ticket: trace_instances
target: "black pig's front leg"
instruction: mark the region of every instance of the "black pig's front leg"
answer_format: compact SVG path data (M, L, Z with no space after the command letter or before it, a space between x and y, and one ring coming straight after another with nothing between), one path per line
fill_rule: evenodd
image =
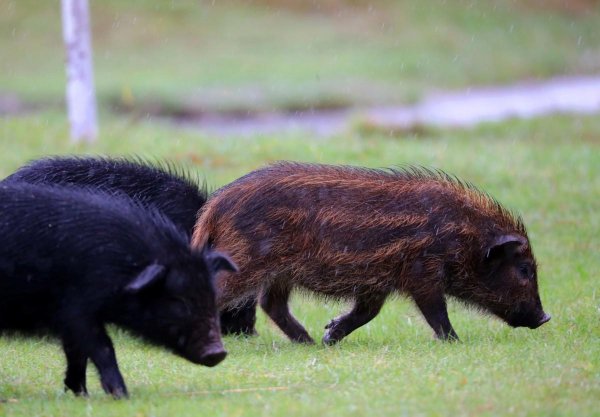
M102 386L105 392L116 398L128 397L128 393L122 376L119 370L113 346L111 341L102 325L81 321L77 321L63 326L63 343L68 362L66 384L68 389L72 389L76 394L85 393L85 362L83 358L90 358L99 372Z
M64 381L65 389L71 390L76 395L87 396L86 380L87 356L82 352L78 346L73 346L72 343L68 344L63 338L63 347L67 362L66 376Z
M240 307L236 309L228 309L221 311L220 316L221 330L223 335L237 334L238 335L250 336L257 335L255 328L256 314L256 299L251 299L246 302Z
M430 294L425 295L421 294L412 294L414 301L428 323L434 331L438 339L446 341L458 341L459 339L451 324L448 316L447 307L444 295L440 292L437 292L432 295Z

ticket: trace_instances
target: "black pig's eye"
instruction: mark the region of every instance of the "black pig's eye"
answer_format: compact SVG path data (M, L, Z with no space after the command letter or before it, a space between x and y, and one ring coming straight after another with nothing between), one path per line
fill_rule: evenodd
M187 336L185 335L181 335L178 337L177 344L179 348L184 348L187 342Z
M519 272L524 276L528 278L530 278L531 274L531 270L528 264L521 264L519 267Z

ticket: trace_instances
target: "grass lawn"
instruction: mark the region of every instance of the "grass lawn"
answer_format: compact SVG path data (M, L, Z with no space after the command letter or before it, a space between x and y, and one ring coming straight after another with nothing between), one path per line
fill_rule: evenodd
M52 154L87 153L168 158L186 166L216 188L269 161L284 159L381 167L409 163L442 168L481 187L523 215L538 260L541 298L553 320L536 330L512 328L451 302L450 319L463 342L454 344L438 343L414 307L405 299L391 299L377 318L334 347L292 345L259 311L257 327L260 335L252 339L225 337L229 357L214 369L196 366L111 328L119 362L132 399L118 402L104 396L92 366L88 376L89 400L63 393L64 356L57 341L0 337L0 417L17 416L383 416L600 416L600 118L560 116L485 125L472 130L420 129L416 134L356 128L331 139L315 139L301 135L217 138L182 131L153 119L115 116L110 107L225 110L318 107L408 102L435 88L459 88L568 74L592 74L600 71L600 8L592 1L549 1L331 0L176 1L166 2L105 0L91 2L96 83L101 110L101 138L95 146L70 144L63 109L47 108L36 114L0 118L0 179L31 158ZM65 85L59 3L34 0L0 0L0 96L11 93L33 103L61 102ZM293 299L293 311L315 339L321 338L324 324L348 307L298 294Z
M257 329L261 335L252 339L224 338L230 357L214 369L195 366L112 328L118 358L132 397L126 401L114 401L103 394L93 367L89 370L90 399L79 399L63 392L64 359L57 341L6 337L0 339L0 416L306 416L418 416L422 415L477 416L600 416L600 256L600 119L596 117L551 117L530 121L515 121L464 131L426 131L418 136L352 132L330 139L311 139L301 135L225 140L182 132L151 121L133 121L104 114L101 139L97 145L70 145L63 114L44 113L33 116L0 119L0 176L5 176L28 159L50 154L82 153L129 154L173 159L206 177L211 186L217 187L266 162L281 159L378 166L412 163L442 168L476 184L523 214L540 265L539 276L542 302L554 319L537 330L515 329L452 303L449 314L462 342L451 345L432 340L431 331L407 299L391 299L377 318L351 335L337 347L294 346L259 312ZM324 302L299 294L293 300L293 311L314 337L320 339L325 324L348 306Z
M495 84L567 74L595 74L600 70L600 10L594 1L580 0L566 10L554 6L562 2L531 0L508 2L501 0L466 2L431 0L355 0L351 1L333 0L308 1L294 0L216 1L177 0L169 2L104 0L91 2L96 86L100 102L105 106L113 104L144 108L152 104L174 110L183 107L216 110L325 107L415 100L425 92L437 88L460 88L476 84ZM58 3L38 0L0 0L0 92L13 92L27 100L56 102L64 96L64 56ZM339 6L317 8L317 4Z

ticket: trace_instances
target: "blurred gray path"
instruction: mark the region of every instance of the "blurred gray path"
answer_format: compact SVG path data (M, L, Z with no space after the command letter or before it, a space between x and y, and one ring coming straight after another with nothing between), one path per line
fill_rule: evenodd
M374 123L407 126L418 124L445 127L468 127L484 122L496 122L511 118L528 118L555 113L568 113L589 114L600 112L600 76L591 78L560 78L538 83L522 83L506 87L474 88L463 92L433 94L414 107L372 109L365 114Z
M219 136L246 136L276 134L295 132L320 137L326 137L343 133L357 122L385 130L411 130L422 127L471 127L483 122L497 122L512 118L526 118L559 113L584 114L600 114L600 76L564 77L537 82L525 82L507 86L476 88L455 92L439 92L428 95L420 102L411 106L389 106L332 110L306 110L291 112L253 113L247 115L220 113L205 113L198 117L170 118L166 116L154 116L166 122L185 128ZM9 116L32 112L45 106L26 104L20 101L16 95L0 94L0 115Z
M415 106L394 106L328 111L300 111L289 113L272 113L239 117L229 117L225 115L213 115L183 122L185 126L212 134L246 136L287 132L305 132L320 136L329 136L340 133L351 126L352 122L358 120L385 129L408 129L419 126L450 127L471 127L484 122L496 122L512 118L527 118L556 113L566 113L587 114L600 113L600 76L594 77L569 77L557 78L540 82L527 82L503 87L473 88L459 92L442 92L431 94Z

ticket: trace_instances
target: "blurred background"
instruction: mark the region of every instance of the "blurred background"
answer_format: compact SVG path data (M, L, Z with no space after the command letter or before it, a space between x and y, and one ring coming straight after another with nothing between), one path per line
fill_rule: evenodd
M449 111L476 113L466 121L467 125L501 117L484 110L496 108L500 115L538 114L524 105L548 107L548 94L554 94L554 101L580 101L584 92L593 89L586 112L597 111L600 106L600 80L596 76L600 69L600 8L597 0L448 1L438 0L364 0L130 1L104 0L91 2L93 55L98 104L103 115L168 122L171 126L191 128L203 133L233 136L304 131L321 136L336 134L358 127L410 130L416 126L465 124L465 116L448 117ZM8 118L64 107L65 71L59 2L26 0L0 0L0 114ZM501 90L487 90L473 102L474 88L511 86L518 85L507 93L531 93L506 104ZM552 80L551 88L568 88L557 92L537 91L540 82ZM441 93L446 107L433 107Z

